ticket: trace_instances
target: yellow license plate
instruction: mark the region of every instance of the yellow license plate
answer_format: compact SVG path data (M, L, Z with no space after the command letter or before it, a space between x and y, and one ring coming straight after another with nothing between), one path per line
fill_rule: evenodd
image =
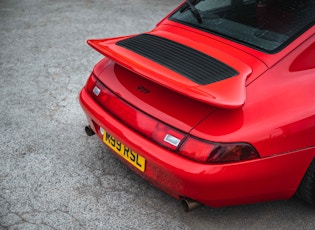
M121 156L131 164L141 171L144 172L145 170L145 158L140 155L136 153L128 147L123 144L118 140L112 136L107 132L104 130L103 138L103 142L115 152Z

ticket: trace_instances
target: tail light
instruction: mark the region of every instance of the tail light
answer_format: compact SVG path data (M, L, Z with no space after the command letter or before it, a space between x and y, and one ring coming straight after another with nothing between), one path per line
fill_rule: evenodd
M192 137L160 121L141 111L119 98L106 87L96 79L96 77L92 74L86 85L88 91L97 102L107 111L128 126L154 142L168 149L194 161L205 163L217 163L236 162L258 158L259 156L255 149L250 144L244 143L219 143L211 142Z
M199 162L210 163L220 163L235 162L259 158L258 154L254 147L249 144L245 143L215 143L206 141L191 137L189 137L183 144L179 150L179 154L191 159Z

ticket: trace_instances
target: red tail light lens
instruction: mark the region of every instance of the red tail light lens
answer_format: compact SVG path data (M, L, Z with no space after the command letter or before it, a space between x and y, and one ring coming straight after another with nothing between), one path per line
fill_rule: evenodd
M232 162L236 162L246 160L255 159L259 157L257 152L256 151L251 145L244 143L232 143L230 144L218 144L216 148L212 151L208 159L207 158L207 162L216 163Z
M93 89L94 88L97 81L97 80L93 73L92 73L88 79L86 84L86 88L89 93L91 93Z
M163 123L159 122L153 131L151 136L154 141L165 147L174 151L175 151L181 142L185 138L185 134Z
M213 144L206 142L201 141L197 139L190 137L184 142L179 151L179 154L191 159L195 161L202 162L206 162L209 156L213 149L215 149L216 146Z
M201 140L191 137L189 137L182 145L179 151L179 155L180 154L191 159L199 162L210 163L217 163L236 162L246 160L255 159L259 157L259 156L255 149L250 145L246 143L214 143Z

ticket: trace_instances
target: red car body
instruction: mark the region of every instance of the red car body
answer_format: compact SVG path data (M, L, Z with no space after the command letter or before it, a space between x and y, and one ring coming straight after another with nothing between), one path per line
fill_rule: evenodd
M80 93L80 102L89 122L88 130L90 134L94 132L108 145L127 166L154 185L178 199L193 201L213 207L217 207L290 198L298 191L304 178L315 168L311 166L315 156L315 33L314 18L310 25L280 47L272 51L264 50L172 19L174 12L188 10L189 4L198 5L200 1L191 1L183 4L165 18L151 31L145 34L88 41L91 46L105 56L94 68L89 80ZM202 65L196 71L203 68L204 61L208 61L218 67L217 73L225 70L232 71L232 76L209 83L200 83L203 79L192 80L183 73L181 67L188 66L186 72L191 69L190 59L194 65ZM314 189L310 189L306 200L312 203ZM315 182L308 177L311 182L304 182L302 194L306 185L314 186ZM224 152L219 156L215 152L219 149ZM193 54L199 55L198 64ZM238 156L231 156L239 149ZM155 56L161 50L161 57ZM171 66L172 58L177 60ZM229 148L234 149L227 153ZM195 77L195 71L191 76Z

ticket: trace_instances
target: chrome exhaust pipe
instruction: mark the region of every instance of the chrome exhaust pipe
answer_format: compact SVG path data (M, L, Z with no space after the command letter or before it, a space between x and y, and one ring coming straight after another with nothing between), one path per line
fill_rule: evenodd
M196 201L191 199L186 198L181 200L181 204L185 212L191 211L197 208L202 206L202 204Z
M85 133L86 131L87 136L91 136L95 134L95 133L90 126L86 126L85 129Z

